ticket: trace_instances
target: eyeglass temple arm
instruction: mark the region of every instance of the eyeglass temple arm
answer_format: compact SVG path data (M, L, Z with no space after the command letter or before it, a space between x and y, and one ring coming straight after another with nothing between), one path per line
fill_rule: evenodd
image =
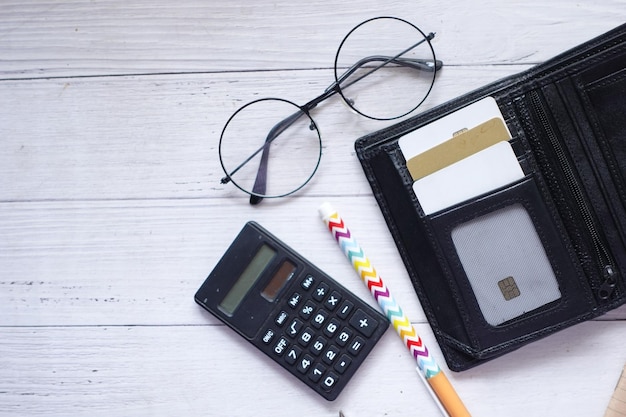
M262 195L266 192L267 178L267 166L270 143L288 128L294 124L297 120L319 104L338 92L338 89L327 89L323 94L311 100L301 107L299 111L287 117L275 125L270 131L263 146L257 150L254 154L234 170L231 174L232 175L260 151L262 150L261 158L255 181L250 199L250 204L255 205L259 203L263 200ZM313 120L310 128L315 129ZM227 178L226 176L222 181Z
M391 63L421 71L431 72L440 70L444 63L440 60L433 61L428 59L406 58L396 58L394 59L388 56L369 56L359 61L342 74L340 78L328 87L326 91L330 91L337 88L337 85L341 84L346 79L360 68L371 62L382 61L386 64ZM350 85L357 81L353 81Z
M301 116L305 114L303 111L298 111L278 123L270 130L263 146L262 147L262 154L257 173L250 198L250 204L255 205L261 202L263 199L262 195L265 194L267 186L267 169L270 146L271 142L275 139L288 128L296 122ZM257 151L255 155L259 152Z
M301 112L297 112L278 123L270 130L263 145L258 148L247 158L229 173L220 180L220 184L226 184L231 181L231 177L247 164L260 152L267 148L269 144L296 120L300 116Z
M355 83L388 64L391 63L412 68L417 70L431 72L440 70L443 65L442 60L437 60L433 61L428 59L410 58L402 58L401 56L425 42L431 40L435 37L435 33L431 32L427 37L414 44L398 54L394 56L375 55L366 57L358 61L347 70L333 83L325 90L327 92L337 90L340 84L344 81L360 68L370 62L381 61L382 63L365 74L343 86L345 88Z

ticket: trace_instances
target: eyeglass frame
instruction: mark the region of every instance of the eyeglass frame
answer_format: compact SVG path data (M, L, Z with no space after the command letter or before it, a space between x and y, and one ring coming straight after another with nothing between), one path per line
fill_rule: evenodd
M437 60L431 41L435 36L435 32L431 32L427 35L420 29L412 23L400 18L389 16L380 16L365 20L353 28L343 39L336 53L334 66L335 80L323 93L301 106L285 99L270 97L255 100L244 105L232 114L222 129L219 148L221 166L226 175L220 180L221 184L233 183L237 188L250 195L250 204L255 205L261 202L264 198L276 198L288 196L298 191L310 182L317 171L321 157L321 137L316 123L309 112L326 100L338 93L346 104L360 115L370 119L383 121L399 119L415 111L427 98L434 85L436 73L443 65L443 61ZM433 72L432 82L423 97L413 108L397 116L384 118L374 117L364 113L354 106L352 100L344 95L343 90L375 72L390 63L423 71ZM285 194L270 196L261 193L266 189L267 167L267 150L273 141L303 115L307 116L311 122L310 129L316 130L320 144L320 154L316 165L308 179L298 187ZM239 165L228 173L221 156L221 145L226 129L235 116L241 111L252 104L269 100L281 101L290 104L300 110L280 121L269 131L264 143ZM392 57L372 55L358 61L340 75L337 75L339 54L344 44L351 34L363 25L378 19L393 19L408 24L419 32L424 38ZM252 191L248 191L237 184L231 177L241 168L256 156L260 152L262 152L260 164ZM426 59L404 58L400 57L420 45L426 42L432 54L433 61ZM374 61L384 61L342 88L341 83L366 64Z

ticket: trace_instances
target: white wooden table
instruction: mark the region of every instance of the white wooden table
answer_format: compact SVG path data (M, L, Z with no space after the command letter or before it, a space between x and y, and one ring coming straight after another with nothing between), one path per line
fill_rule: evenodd
M322 166L312 183L294 197L250 207L245 196L231 185L221 185L217 148L220 130L231 113L247 101L264 96L278 96L302 103L316 95L333 80L332 62L339 42L351 27L371 16L392 15L409 19L424 30L438 32L433 47L445 64L423 109L532 66L626 21L625 0L589 2L501 1L279 1L229 2L207 1L3 1L0 8L0 416L337 416L340 409L348 417L379 416L438 416L438 410L415 373L413 361L391 328L336 402L327 402L298 382L195 304L192 296L246 221L256 220L368 302L373 301L317 217L317 207L329 200L343 215L474 416L602 416L626 359L626 307L593 321L580 324L469 371L454 374L447 369L353 150L354 139L390 124L366 120L347 111L337 98L329 101L315 114L324 139Z

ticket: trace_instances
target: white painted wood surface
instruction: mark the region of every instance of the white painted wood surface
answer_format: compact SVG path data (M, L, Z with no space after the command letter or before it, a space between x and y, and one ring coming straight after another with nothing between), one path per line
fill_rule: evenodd
M395 15L412 21L424 30L438 32L433 46L445 65L424 108L428 108L504 76L519 72L626 21L626 2L512 1L321 1L295 2L258 0L254 2L182 1L4 1L0 6L0 416L250 416L337 416L340 409L347 416L438 416L438 411L415 373L414 364L393 331L389 331L336 402L325 402L193 303L193 295L245 221L255 219L370 303L370 297L318 219L317 206L328 200L339 209L436 357L445 365L352 148L355 138L388 124L360 119L332 99L315 114L325 142L322 164L313 182L297 196L252 207L232 186L218 184L222 174L217 157L218 134L230 114L248 100L277 95L300 103L318 94L332 79L332 64L337 45L348 30L362 20L378 15ZM598 319L575 326L470 371L447 374L474 416L602 416L626 359L626 307Z

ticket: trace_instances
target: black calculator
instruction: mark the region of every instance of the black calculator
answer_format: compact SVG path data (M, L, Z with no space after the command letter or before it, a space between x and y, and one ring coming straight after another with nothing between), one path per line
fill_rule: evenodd
M335 400L386 330L389 323L385 316L366 303L254 222L248 222L241 231L195 295L195 301L327 400Z

